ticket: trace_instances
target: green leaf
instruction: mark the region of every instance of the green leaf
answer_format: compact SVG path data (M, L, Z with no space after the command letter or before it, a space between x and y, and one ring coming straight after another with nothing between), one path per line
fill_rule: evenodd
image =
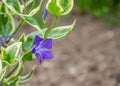
M2 80L5 75L6 71L6 68L5 68L1 71L0 76L0 82Z
M18 82L21 83L23 83L27 81L33 76L34 70L36 68L33 67L32 69L27 75L19 77L19 78Z
M21 13L22 9L20 8L22 8L18 0L3 0L3 1L7 7L16 13Z
M39 32L39 31L35 31L29 34L28 35L25 41L22 46L22 47L23 52L27 52L30 51L33 45L33 42L36 35L40 35L38 36L42 37L42 33Z
M1 57L4 68L6 65L10 65L8 61L6 60L8 59L5 60L6 57L7 59L7 53L5 49L6 48L1 48Z
M74 0L49 0L46 6L47 10L52 14L56 16L63 15L65 15L69 13L72 9L74 4Z
M40 4L35 8L31 11L29 15L32 16L34 15L40 10L43 0L40 0Z
M15 43L7 47L6 49L4 48L0 49L2 50L2 54L1 58L3 62L7 63L7 65L9 65L13 64L18 55L19 49L20 51L21 42L17 42L19 43Z
M64 11L59 15L65 15L69 13L72 9L74 4L74 0L58 0L60 1L60 5L61 5Z
M22 58L22 60L23 62L28 61L32 61L33 60L32 55L32 53L30 52L28 52L24 54Z
M24 1L26 2L26 6L32 5L30 4L33 3L34 0L26 0L28 1ZM24 5L24 4L23 3L23 5Z
M69 34L72 30L74 26L76 21L74 21L72 25L68 26L57 27L52 29L48 34L48 37L54 39L58 39L64 37Z
M12 33L15 28L15 25L12 17L5 7L4 6L3 4L2 7L1 11L3 12L0 12L0 37L4 37L7 36Z
M23 52L27 52L30 51L33 45L33 40L35 40L31 38L27 38L25 42L23 43L22 48Z
M34 0L29 0L27 1L26 2L26 6L27 8L30 4L31 6L31 4L33 1ZM24 8L24 4L20 6L22 7L21 8L21 9L23 13Z
M14 80L8 83L7 82L7 86L16 86L17 84L18 78L15 78Z
M40 31L40 32L43 36L43 32L39 25L37 21L34 17L26 15L21 16L23 17L24 21L25 21L29 24L34 27L39 31Z
M2 62L0 58L0 74L2 71Z
M46 6L46 9L52 14L56 16L59 16L63 11L62 7L60 5L59 0L49 0Z
M0 12L6 13L7 10L4 3L0 3Z
M22 61L19 61L19 65L17 70L14 75L11 76L5 79L6 82L10 82L13 81L19 77L20 77L22 73L24 68L23 63Z
M23 33L19 39L19 42L22 42L22 45L25 41L25 33Z

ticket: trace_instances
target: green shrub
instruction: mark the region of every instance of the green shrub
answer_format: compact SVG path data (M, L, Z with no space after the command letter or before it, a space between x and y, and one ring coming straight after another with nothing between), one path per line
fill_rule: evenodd
M109 14L115 14L119 13L119 10L120 0L75 0L75 3L76 1L78 8L79 6L79 11L82 13L89 13L95 16L103 16Z

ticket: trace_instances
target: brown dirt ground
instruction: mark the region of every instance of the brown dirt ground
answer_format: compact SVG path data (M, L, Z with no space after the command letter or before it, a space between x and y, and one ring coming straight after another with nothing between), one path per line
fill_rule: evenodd
M37 66L34 76L31 80L24 84L21 84L21 86L119 86L120 80L120 28L111 26L105 24L102 20L94 18L88 15L81 16L73 12L72 15L72 19L70 16L69 23L66 24L71 24L74 19L77 19L77 21L74 29L72 33L71 33L65 38L57 40L54 40L53 45L52 53L54 54L54 59L42 62L44 63L40 65L37 61L37 60L31 64L32 63L27 63L26 65L26 69L29 70L35 63ZM29 32L31 31L25 30Z

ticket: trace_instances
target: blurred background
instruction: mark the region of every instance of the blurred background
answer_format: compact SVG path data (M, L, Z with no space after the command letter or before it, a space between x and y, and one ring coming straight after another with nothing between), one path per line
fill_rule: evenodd
M53 47L52 52L54 55L54 59L46 61L43 61L43 64L39 64L39 63L36 59L32 64L30 63L24 63L26 64L26 68L25 73L26 73L30 70L33 65L36 65L36 69L33 78L25 84L21 84L21 86L120 86L120 0L75 0L75 4L73 9L71 13L68 15L60 17L60 18L59 22L57 26L62 25L71 25L75 18L77 20L76 24L72 32L67 37L57 40L53 40ZM28 33L33 31L34 29L28 25L26 23L22 28L20 33L17 34L19 35L24 31L25 31L27 35ZM41 26L42 25L42 21L41 23L42 18L40 16L44 13L42 9L35 17L40 23ZM49 25L51 24L53 20L53 16L49 15L47 20L48 20ZM44 5L43 8L44 10Z

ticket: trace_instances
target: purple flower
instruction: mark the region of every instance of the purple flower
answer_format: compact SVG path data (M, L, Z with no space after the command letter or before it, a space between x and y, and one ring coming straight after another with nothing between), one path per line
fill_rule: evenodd
M2 86L1 82L0 85L1 86Z
M44 9L43 18L45 20L47 18L48 12L46 8Z
M0 42L3 47L7 47L7 46L6 42L14 36L14 34L10 34L10 35L3 37L0 38Z
M34 45L31 51L34 55L35 54L39 62L42 63L42 60L45 59L49 59L53 58L53 56L51 52L50 51L51 47L52 49L52 39L45 39L45 40L41 38L38 36L36 36L34 40Z

